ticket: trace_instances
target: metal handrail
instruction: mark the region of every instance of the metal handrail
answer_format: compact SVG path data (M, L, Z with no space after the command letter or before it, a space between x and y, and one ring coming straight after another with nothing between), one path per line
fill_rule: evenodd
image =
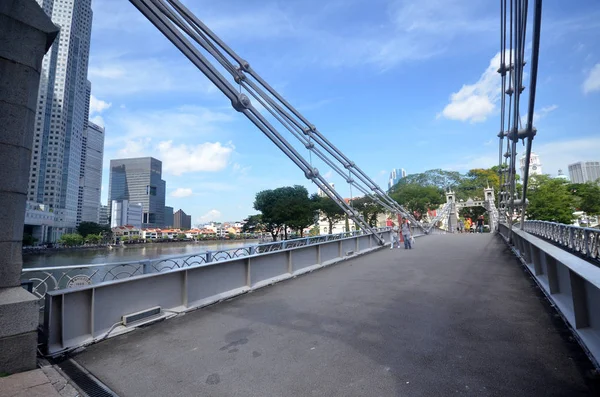
M251 245L247 246L220 250L208 250L193 254L171 256L154 260L143 260L93 264L30 268L22 270L21 280L32 284L32 293L40 298L44 297L48 291L88 285L148 274L162 272L189 267L204 266L214 263L233 259L309 246L331 241L336 241L368 234L361 230L333 234L323 235ZM373 228L378 233L389 231L389 227Z
M524 224L521 230L550 241L564 249L584 257L589 260L600 265L600 229L590 228L545 221L527 220Z

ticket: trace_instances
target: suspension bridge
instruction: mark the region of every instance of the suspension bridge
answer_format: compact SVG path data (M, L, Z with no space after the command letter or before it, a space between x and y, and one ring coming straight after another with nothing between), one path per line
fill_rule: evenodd
M183 395L246 396L312 395L503 395L584 396L599 392L594 374L600 358L600 231L526 219L528 166L525 170L522 192L516 186L516 142L525 141L527 163L536 131L533 125L541 22L541 0L532 2L533 21L526 123L522 125L520 96L524 91L525 48L529 5L527 0L500 0L500 64L498 69L502 93L499 141L500 192L485 188L483 201L458 202L450 189L446 194L446 203L430 223L421 223L394 200L236 53L178 0L130 0L132 4L230 100L232 107L251 122L361 228L357 231L153 261L26 270L14 279L32 292L19 316L13 311L0 322L0 364L9 372L31 367L22 351L31 351L31 334L40 341L33 351L50 360L79 388L90 395L147 396ZM355 190L371 197L388 212L410 220L416 240L414 250L388 249L392 236L391 228L372 228L321 175L313 163L313 156L339 174ZM458 209L465 206L482 206L489 214L491 233L468 235L455 234ZM19 346L29 341L28 349L3 348L12 342ZM435 227L443 220L448 225L444 231ZM26 325L20 319L31 314ZM297 147L308 152L308 160Z

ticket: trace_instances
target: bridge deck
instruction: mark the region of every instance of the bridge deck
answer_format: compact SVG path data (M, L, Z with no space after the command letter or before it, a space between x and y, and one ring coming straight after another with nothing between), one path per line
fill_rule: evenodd
M577 396L590 394L580 369L573 358L578 352L563 339L552 313L520 266L497 237L486 235L436 235L418 239L414 250L382 250L207 308L96 344L77 356L76 360L121 396L398 396L436 396L459 395L490 396Z

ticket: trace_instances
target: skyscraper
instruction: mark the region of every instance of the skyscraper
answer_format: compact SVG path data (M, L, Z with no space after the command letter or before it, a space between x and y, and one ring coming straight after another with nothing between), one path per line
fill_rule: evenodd
M99 223L99 215L101 191L104 142L105 133L104 128L88 121L87 127L84 132L82 146L82 158L80 170L80 181L78 201L78 205L77 224L84 222L92 222Z
M173 228L181 229L186 230L191 229L191 215L187 215L183 210L179 209L176 213L175 211L173 218L174 218Z
M56 226L59 235L76 227L78 209L79 187L83 137L87 119L87 107L89 103L89 89L87 74L92 18L91 0L36 0L53 22L61 28L59 35L43 59L38 98L28 192L28 200L47 205L54 213Z
M169 228L173 227L174 223L174 214L173 207L167 206L165 206L164 221L163 227Z
M600 161L581 161L579 162L568 165L569 173L570 178L572 183L578 183L595 182L600 179Z
M403 169L392 169L388 182L388 189L390 189L398 183L402 178L406 177L406 171Z
M165 204L166 184L162 177L162 162L152 157L145 157L143 158L120 159L110 160L109 199L109 213L112 214L112 201L115 200L119 201L126 200L134 204L141 203L143 208L143 228L149 228L162 227L164 224L164 214Z

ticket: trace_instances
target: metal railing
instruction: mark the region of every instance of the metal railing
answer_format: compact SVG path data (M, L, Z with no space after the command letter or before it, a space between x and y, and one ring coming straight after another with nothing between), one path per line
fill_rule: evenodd
M153 260L142 260L112 263L49 267L42 267L23 269L21 279L22 284L27 284L33 294L40 298L44 298L49 291L93 285L104 282L119 280L148 274L165 272L183 268L202 266L212 263L260 254L313 245L366 234L361 230L329 235L324 235L259 244L244 247L200 252L196 254L176 256ZM379 233L387 231L388 227L374 229Z
M600 265L600 229L588 228L551 222L530 220L532 221L525 221L522 230L552 242L564 249L576 254L580 255L593 262Z
M45 296L45 303L41 337L43 352L54 355L125 332L128 332L145 323L192 310L214 303L284 280L331 265L340 261L380 249L379 241L383 240L386 246L391 242L390 228L382 228L377 235L353 232L253 246L255 254L192 266L91 285L49 291ZM140 313L151 313L150 317L130 324L124 319L130 317L141 318Z

